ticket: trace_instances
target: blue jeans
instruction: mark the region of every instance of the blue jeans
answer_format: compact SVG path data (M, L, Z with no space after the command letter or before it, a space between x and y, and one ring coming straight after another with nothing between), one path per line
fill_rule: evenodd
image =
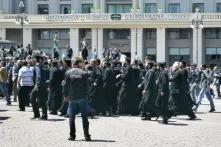
M82 116L88 116L91 112L92 114L93 110L89 105L88 100L86 98L82 98L84 99L74 100L69 101L68 111L68 115L71 116L75 117L76 114L81 113Z
M6 100L9 105L11 103L9 93L8 95L8 90L7 83L1 82L0 83L0 90L4 97L5 95L6 99Z
M198 96L200 91L199 84L195 82L191 84L190 90L190 94L192 99L195 104L196 104L197 96Z
M209 86L204 86L200 91L200 92L197 99L197 105L199 106L200 105L202 100L204 96L205 95L210 103L211 108L215 108L214 104L213 99L210 92Z

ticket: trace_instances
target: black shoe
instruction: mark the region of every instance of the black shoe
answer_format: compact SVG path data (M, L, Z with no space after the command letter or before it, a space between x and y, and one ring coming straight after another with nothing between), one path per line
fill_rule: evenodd
M64 113L61 113L57 116L61 116L61 117L65 115Z
M75 138L77 137L73 137L71 136L67 139L71 141L75 141Z
M7 102L6 105L10 106L11 104L11 102Z
M39 118L41 116L32 116L34 117L30 118L32 120Z
M141 120L151 120L151 117L145 116L147 117L142 117Z
M86 138L85 136L85 140L87 141L91 141L91 136L89 134Z
M47 116L43 116L39 117L39 120L47 120L48 119Z
M25 111L25 109L18 109L20 110L16 110L19 111Z
M195 114L188 117L191 117L187 120L195 120L197 118Z
M52 112L54 111L50 112L49 114L53 115L57 115L57 112Z
M211 108L209 112L214 112L217 111L213 108Z
M159 121L159 124L167 125L168 123L167 119L166 121L164 120L161 121Z

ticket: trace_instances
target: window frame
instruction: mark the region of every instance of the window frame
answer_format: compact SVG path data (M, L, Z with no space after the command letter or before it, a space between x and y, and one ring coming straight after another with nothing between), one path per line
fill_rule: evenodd
M44 15L49 14L49 4L38 4L37 6L38 14L40 15ZM47 6L47 13L38 13L41 11L38 9L42 9L43 12L44 7L39 7L41 6L46 6L45 9Z
M157 13L157 3L145 3L145 7L144 10L145 12L143 13ZM147 8L148 4L150 6L155 6L155 11L153 12L147 12Z
M168 13L180 13L180 3L169 3L168 8ZM179 12L172 12L170 8L172 7L170 6L178 6L178 8Z

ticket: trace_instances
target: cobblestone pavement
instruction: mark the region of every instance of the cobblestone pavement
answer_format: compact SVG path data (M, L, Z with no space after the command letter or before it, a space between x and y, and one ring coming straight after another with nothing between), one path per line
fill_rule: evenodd
M30 119L33 115L30 107L24 112L17 111L18 109L18 104L14 103L10 106L6 106L4 100L0 100L0 147L67 147L71 146L80 147L118 147L150 147L154 146L158 147L187 147L220 147L221 141L221 100L216 99L215 102L217 111L214 113L207 113L210 107L207 102L200 106L197 115L198 119L194 121L188 121L188 116L181 116L171 119L168 125L162 125L155 121L141 121L139 117L122 116L120 117L98 117L98 119L90 120L90 133L92 136L93 142L85 142L83 139L83 131L81 123L81 118L77 117L76 121L77 131L77 141L73 142L68 141L67 139L69 135L68 119L57 116L53 116L49 115L49 121L31 120Z

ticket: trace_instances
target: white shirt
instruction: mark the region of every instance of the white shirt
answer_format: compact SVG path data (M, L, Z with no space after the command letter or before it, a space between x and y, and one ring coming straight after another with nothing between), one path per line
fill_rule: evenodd
M21 86L33 86L33 69L27 66L23 66L19 71L18 76L19 77L21 78L20 83Z

